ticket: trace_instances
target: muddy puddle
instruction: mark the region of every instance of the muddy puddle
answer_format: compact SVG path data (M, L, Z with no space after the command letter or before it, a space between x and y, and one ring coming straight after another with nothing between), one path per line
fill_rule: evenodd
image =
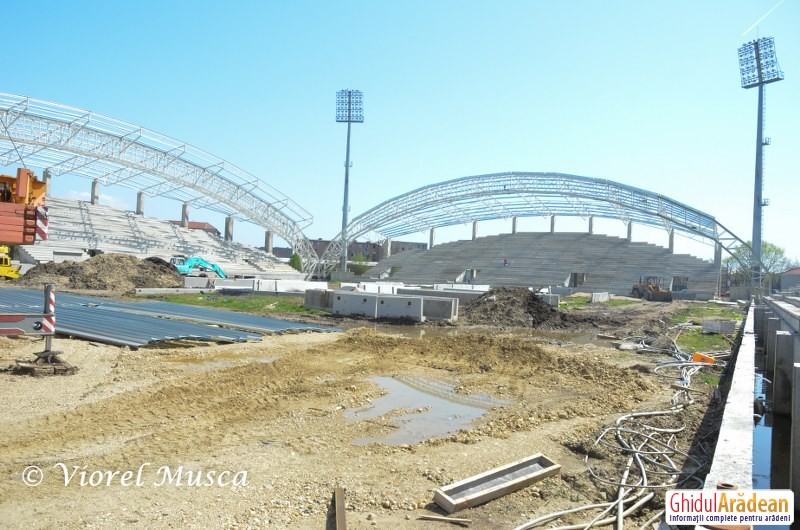
M372 377L368 379L386 391L385 395L373 401L369 408L345 411L349 421L364 421L382 417L384 424L390 424L396 428L384 437L370 437L353 440L356 445L365 445L371 443L382 443L390 445L412 444L453 433L468 426L487 412L491 408L504 405L509 402L495 399L485 394L462 395L455 392L455 386L445 383L419 378Z

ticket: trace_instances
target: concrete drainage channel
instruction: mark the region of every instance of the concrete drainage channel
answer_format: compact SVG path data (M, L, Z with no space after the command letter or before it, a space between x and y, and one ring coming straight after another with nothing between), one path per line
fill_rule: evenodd
M220 342L241 342L259 339L263 334L308 331L341 331L336 329L226 311L161 302L124 302L100 298L58 293L56 304L56 333L119 346L140 347L173 341L190 340ZM41 291L3 288L0 292L0 313L20 311L32 312L41 311L42 305Z

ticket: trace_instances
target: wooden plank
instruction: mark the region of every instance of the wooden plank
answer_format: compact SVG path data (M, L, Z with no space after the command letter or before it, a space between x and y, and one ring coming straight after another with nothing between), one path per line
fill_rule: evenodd
M541 453L537 453L524 459L501 466L438 489L434 492L434 502L447 512L451 513L481 504L515 491L559 473L561 467Z
M336 530L346 530L346 510L344 489L341 487L336 487L334 492L336 523Z
M451 517L438 516L434 515L422 515L417 518L420 520L424 520L437 521L457 523L469 524L473 521L471 519Z

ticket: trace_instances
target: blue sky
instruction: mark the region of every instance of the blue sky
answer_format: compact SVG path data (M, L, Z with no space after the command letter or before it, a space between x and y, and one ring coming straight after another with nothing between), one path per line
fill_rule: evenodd
M316 221L306 232L309 238L331 238L340 229L346 125L335 123L335 92L346 87L364 91L365 123L353 125L350 218L385 200L421 186L463 176L508 171L553 171L612 180L661 193L711 214L740 237L751 238L757 92L740 88L737 47L759 36L773 36L785 80L767 87L766 135L773 140L766 152L764 239L784 247L791 258L800 258L797 170L800 166L800 31L799 0L674 2L414 1L393 2L151 1L33 1L4 5L7 34L3 91L85 109L150 129L198 147L253 173L312 212ZM55 195L78 197L89 192L89 180L59 176L54 184ZM106 188L101 203L134 208L135 192L122 188ZM180 203L148 200L147 214L179 219ZM237 240L263 245L263 229L240 223L235 228ZM471 225L437 231L437 241L471 237ZM636 227L633 238L666 245L666 233ZM711 250L679 239L677 249L710 258ZM481 224L480 235L511 230L509 221ZM520 230L548 230L547 219L521 220ZM605 221L595 227L616 236L625 232L620 221ZM192 218L224 226L216 214L196 211ZM557 221L559 230L581 229L585 221ZM746 35L742 34L776 5L775 9ZM407 239L428 241L425 233Z

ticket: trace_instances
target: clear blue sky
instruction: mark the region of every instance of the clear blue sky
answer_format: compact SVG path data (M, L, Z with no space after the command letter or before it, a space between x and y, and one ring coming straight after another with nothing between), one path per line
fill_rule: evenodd
M506 171L553 171L614 180L663 194L711 214L744 240L751 237L757 92L740 88L737 47L759 36L773 36L785 80L767 87L766 135L773 139L766 152L764 239L784 247L791 258L800 258L800 199L798 179L800 168L800 1L786 0L746 35L742 34L781 0L644 2L640 1L403 1L399 2L257 1L29 1L5 5L6 39L2 91L85 109L142 126L191 144L253 173L309 210L316 220L306 232L310 238L331 238L340 229L346 125L335 123L335 91L349 87L364 91L365 123L353 126L350 218L385 200L424 185L463 176ZM61 196L78 196L89 191L89 180L58 176L54 191ZM108 187L101 202L134 207L134 191ZM178 219L181 204L146 203L147 214ZM263 245L263 229L239 223L236 239ZM438 240L471 237L471 226L460 226L440 234ZM666 235L635 229L634 237L666 245ZM506 222L481 225L481 234L511 229ZM221 228L223 220L211 213L193 212L194 220L209 220ZM548 229L543 220L530 220L521 229ZM608 234L622 231L621 222L607 222ZM408 237L426 242L427 233Z

